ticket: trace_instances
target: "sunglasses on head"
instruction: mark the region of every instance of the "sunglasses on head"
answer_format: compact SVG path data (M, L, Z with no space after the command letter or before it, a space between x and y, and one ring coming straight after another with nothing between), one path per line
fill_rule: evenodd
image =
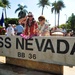
M27 16L30 17L34 17L31 15Z

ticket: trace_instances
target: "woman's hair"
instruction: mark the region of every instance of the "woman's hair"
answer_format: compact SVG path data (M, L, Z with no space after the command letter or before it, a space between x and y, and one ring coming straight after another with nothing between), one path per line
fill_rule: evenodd
M38 20L45 20L45 17L44 16L40 16L39 15Z
M33 25L35 22L34 18L33 17L31 24L29 24L29 19L27 19L26 25L30 26L29 27Z

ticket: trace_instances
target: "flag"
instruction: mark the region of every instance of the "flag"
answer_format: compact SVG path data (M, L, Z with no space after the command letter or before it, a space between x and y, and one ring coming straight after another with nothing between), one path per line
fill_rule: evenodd
M2 13L1 20L0 21L0 25L4 27L5 27L4 18L3 11Z

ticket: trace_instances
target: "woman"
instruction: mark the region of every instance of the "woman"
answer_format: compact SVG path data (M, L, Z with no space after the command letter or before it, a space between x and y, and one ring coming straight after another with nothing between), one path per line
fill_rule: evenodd
M29 11L27 18L25 22L25 30L23 34L21 34L22 37L26 39L28 39L32 37L32 36L36 36L37 34L38 25L37 24L33 17L33 14L30 12Z
M48 24L45 24L45 17L43 16L39 16L38 18L40 26L39 24L39 35L42 36L49 36L50 35L49 31L49 27Z

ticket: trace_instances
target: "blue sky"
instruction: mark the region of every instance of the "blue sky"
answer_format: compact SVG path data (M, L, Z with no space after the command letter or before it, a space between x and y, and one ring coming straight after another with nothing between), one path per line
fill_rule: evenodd
M7 17L14 18L14 17L17 18L18 16L18 11L15 15L15 11L18 7L18 4L22 4L27 6L27 9L26 7L27 11L31 11L33 14L36 21L38 20L38 18L41 14L42 8L41 7L39 8L37 4L38 2L38 0L9 0L11 7L11 9L7 9ZM60 24L62 24L66 22L66 17L69 18L67 17L71 16L72 13L75 13L75 8L74 10L75 4L75 0L63 0L64 3L66 7L62 9L62 11L60 13ZM47 20L48 20L52 27L53 25L54 27L55 22L54 24L54 14L51 13L51 7L45 7L44 10L44 15ZM0 8L0 18L2 13L2 8ZM55 1L55 0L50 0L51 3ZM56 0L57 1L59 0ZM65 14L66 14L66 15L65 16Z

